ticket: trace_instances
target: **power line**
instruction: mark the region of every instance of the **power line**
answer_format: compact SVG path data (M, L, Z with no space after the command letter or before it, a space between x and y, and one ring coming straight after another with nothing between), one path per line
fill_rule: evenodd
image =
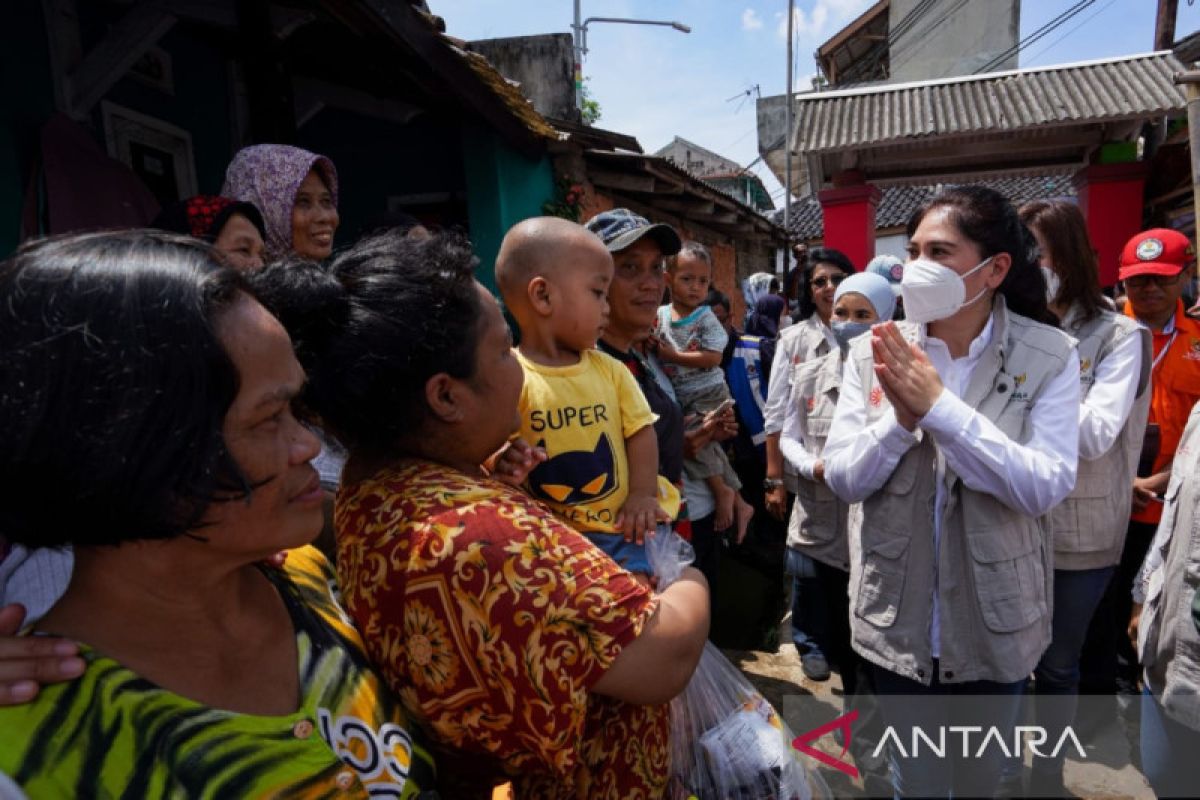
M1028 61L1033 61L1042 54L1056 46L1069 36L1075 33L1113 5L1116 0L1110 0L1107 3L1062 36L1055 40L1035 54L1028 57Z
M799 43L802 36L798 26L795 26L793 33L793 53L800 53ZM794 90L798 75L800 58L793 58L791 67L792 71L792 81Z
M979 74L988 72L1001 64L1013 55L1017 55L1021 50L1039 40L1094 3L1096 0L1081 0L1013 46L1004 51L982 66L974 71L973 74Z
M752 134L756 133L756 128L752 128L740 136L729 144L723 149L728 150L738 144Z
M856 61L838 81L838 85L848 85L861 75L869 75L887 54L894 56L912 50L916 43L909 44L893 55L890 48L913 28L938 0L922 0L888 35L860 60ZM1080 0L1073 5L1017 43L996 56L972 73L978 74L992 70L1011 57L1045 37L1096 2L1096 0ZM959 1L923 32L925 38L944 23L965 4L966 0ZM910 55L908 59L900 60L893 58L892 69L912 59ZM1110 6L1114 0L1092 15L1091 19ZM1054 45L1061 41L1065 36L1055 40ZM1077 30L1082 24L1071 30Z
M1068 20L1092 4L1096 0L1081 0L1079 2L1065 10L1056 17L1033 32L1024 39L998 55L978 69L973 74L978 74L989 71L1020 51L1056 29Z
M853 63L845 75L840 77L838 81L838 85L844 85L852 82L861 75L869 75L882 60L884 56L888 55L892 46L903 36L912 29L921 18L936 4L939 0L921 0L894 28L889 30L887 37L876 45L870 52L861 59Z
M894 74L896 69L915 57L917 44L923 44L923 40L931 36L933 32L964 6L967 0L958 0L958 2L927 28L922 31L922 41L915 40L891 54L890 59L889 72ZM905 53L913 53L903 60L898 57Z

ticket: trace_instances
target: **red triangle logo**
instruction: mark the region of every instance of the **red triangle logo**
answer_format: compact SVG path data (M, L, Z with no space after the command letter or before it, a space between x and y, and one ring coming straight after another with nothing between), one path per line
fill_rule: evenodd
M843 748L840 756L845 756L850 746L852 739L852 723L857 719L859 712L854 710L835 719L830 722L797 736L792 742L793 748L815 759L823 764L843 772L853 778L859 778L859 770L852 764L809 746L809 743L835 730L841 729L843 736Z

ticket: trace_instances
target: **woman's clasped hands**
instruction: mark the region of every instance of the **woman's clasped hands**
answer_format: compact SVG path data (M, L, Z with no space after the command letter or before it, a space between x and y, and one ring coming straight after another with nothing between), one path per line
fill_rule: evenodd
M944 388L939 375L926 354L917 346L906 340L894 322L885 322L871 327L871 341L875 373L886 397L894 410L898 423L911 432L937 401Z

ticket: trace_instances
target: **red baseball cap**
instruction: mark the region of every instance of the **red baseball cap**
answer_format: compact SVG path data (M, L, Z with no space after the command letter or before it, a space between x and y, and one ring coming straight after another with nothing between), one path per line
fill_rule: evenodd
M1129 240L1122 250L1118 278L1122 281L1134 276L1143 275L1176 275L1195 260L1195 250L1188 238L1179 232L1171 229L1156 228L1139 233Z

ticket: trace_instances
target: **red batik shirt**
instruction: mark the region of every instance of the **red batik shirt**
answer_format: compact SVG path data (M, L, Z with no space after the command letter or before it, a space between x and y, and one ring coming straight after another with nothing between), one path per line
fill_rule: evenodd
M668 706L638 706L588 692L625 646L635 639L656 608L654 596L592 544L529 497L511 487L427 462L414 461L342 488L337 496L338 570L345 603L364 638L370 656L414 717L451 751L438 753L438 773L443 789L465 777L511 777L520 798L661 798L669 775Z

